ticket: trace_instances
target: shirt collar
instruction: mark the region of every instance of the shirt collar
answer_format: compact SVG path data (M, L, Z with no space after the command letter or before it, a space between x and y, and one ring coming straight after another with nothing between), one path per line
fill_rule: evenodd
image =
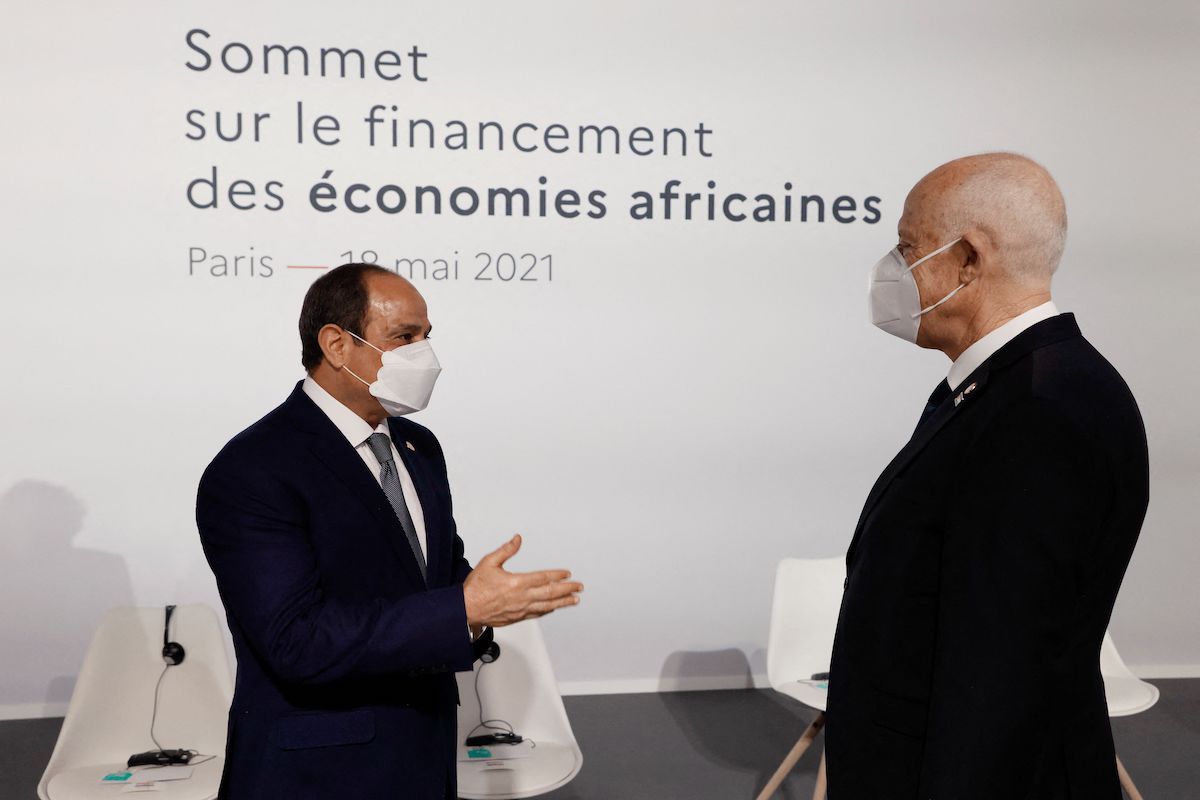
M373 431L369 424L348 407L335 398L310 376L306 376L301 387L308 397L324 412L354 448L361 446L373 432L389 433L386 418Z
M950 367L947 382L952 390L956 389L964 380L990 356L1019 334L1035 324L1055 316L1060 313L1053 301L1047 302L1026 311L993 330L968 347Z

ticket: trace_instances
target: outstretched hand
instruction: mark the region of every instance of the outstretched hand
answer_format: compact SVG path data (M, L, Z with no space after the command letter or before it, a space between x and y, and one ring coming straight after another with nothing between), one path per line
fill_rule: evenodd
M517 534L499 548L481 559L465 580L463 587L468 625L473 627L482 626L500 627L531 618L540 617L565 606L578 604L584 587L581 583L570 581L571 573L566 570L546 570L524 573L513 573L504 569L505 563L518 552L523 539Z

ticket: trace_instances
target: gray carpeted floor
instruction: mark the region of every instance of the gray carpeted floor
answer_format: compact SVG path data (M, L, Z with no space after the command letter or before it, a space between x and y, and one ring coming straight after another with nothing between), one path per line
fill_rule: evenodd
M727 800L754 797L813 715L795 702L769 691L748 690L580 697L566 697L566 706L585 758L583 770L571 785L543 797L547 800ZM1140 715L1112 720L1119 754L1147 800L1186 800L1200 797L1200 679L1154 681L1163 694L1157 706ZM61 719L0 721L0 799L25 800L36 797L36 785L55 742ZM820 752L818 745L807 753L777 796L781 800L807 800L811 795Z

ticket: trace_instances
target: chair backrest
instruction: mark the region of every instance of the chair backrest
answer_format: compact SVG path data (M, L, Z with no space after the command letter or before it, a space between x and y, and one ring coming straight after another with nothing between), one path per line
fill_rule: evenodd
M582 757L564 707L539 623L535 619L496 629L494 635L501 649L500 658L489 664L476 663L475 671L457 674L461 701L458 711L459 741L463 740L480 721L480 709L475 690L475 673L479 674L479 691L487 718L507 720L518 733L539 743L554 743L572 748L577 753L575 775L582 764Z
M815 673L828 671L845 575L844 559L840 557L818 559L784 558L777 566L772 604L767 658L768 680L776 690L783 684L808 678Z
M1102 676L1109 678L1115 677L1130 678L1136 677L1123 660L1115 645L1110 633L1106 629L1100 653L1100 667Z
M210 607L199 604L177 606L170 622L170 640L181 644L187 652L182 663L169 667L165 675L162 655L165 608L115 608L106 613L90 643L54 750L38 788L40 797L46 797L45 787L56 773L84 765L124 762L131 754L156 748L149 735L157 682L161 676L155 735L164 748L194 749L203 754L224 755L228 709L232 698L233 686L219 619Z
M1124 716L1140 713L1154 706L1159 699L1160 693L1157 687L1137 677L1124 662L1110 634L1106 631L1100 651L1100 668L1105 686L1105 692L1109 715L1113 717Z

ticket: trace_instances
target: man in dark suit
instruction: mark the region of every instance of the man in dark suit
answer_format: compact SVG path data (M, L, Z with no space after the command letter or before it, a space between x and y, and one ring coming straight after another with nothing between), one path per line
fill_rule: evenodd
M300 318L303 364L308 374L282 405L231 440L206 469L198 489L197 522L205 554L215 575L233 637L238 666L220 797L226 800L326 798L444 800L455 797L456 671L467 671L491 635L484 627L505 625L577 603L582 586L561 569L514 575L503 565L520 547L519 536L484 558L472 572L456 532L442 448L432 432L400 415L424 408L440 368L426 339L431 329L424 300L409 282L381 268L346 264L317 279L306 295Z
M1100 645L1148 504L1147 440L1136 402L1119 374L1082 336L1073 316L1057 312L1049 288L1066 239L1065 207L1057 186L1043 167L1017 155L991 154L952 161L928 174L908 195L899 225L899 246L875 266L871 297L874 324L923 347L940 349L953 361L948 378L935 389L912 437L882 474L868 496L847 555L847 577L835 641L829 684L826 756L831 800L902 798L914 800L1118 800L1121 795L1099 661Z

